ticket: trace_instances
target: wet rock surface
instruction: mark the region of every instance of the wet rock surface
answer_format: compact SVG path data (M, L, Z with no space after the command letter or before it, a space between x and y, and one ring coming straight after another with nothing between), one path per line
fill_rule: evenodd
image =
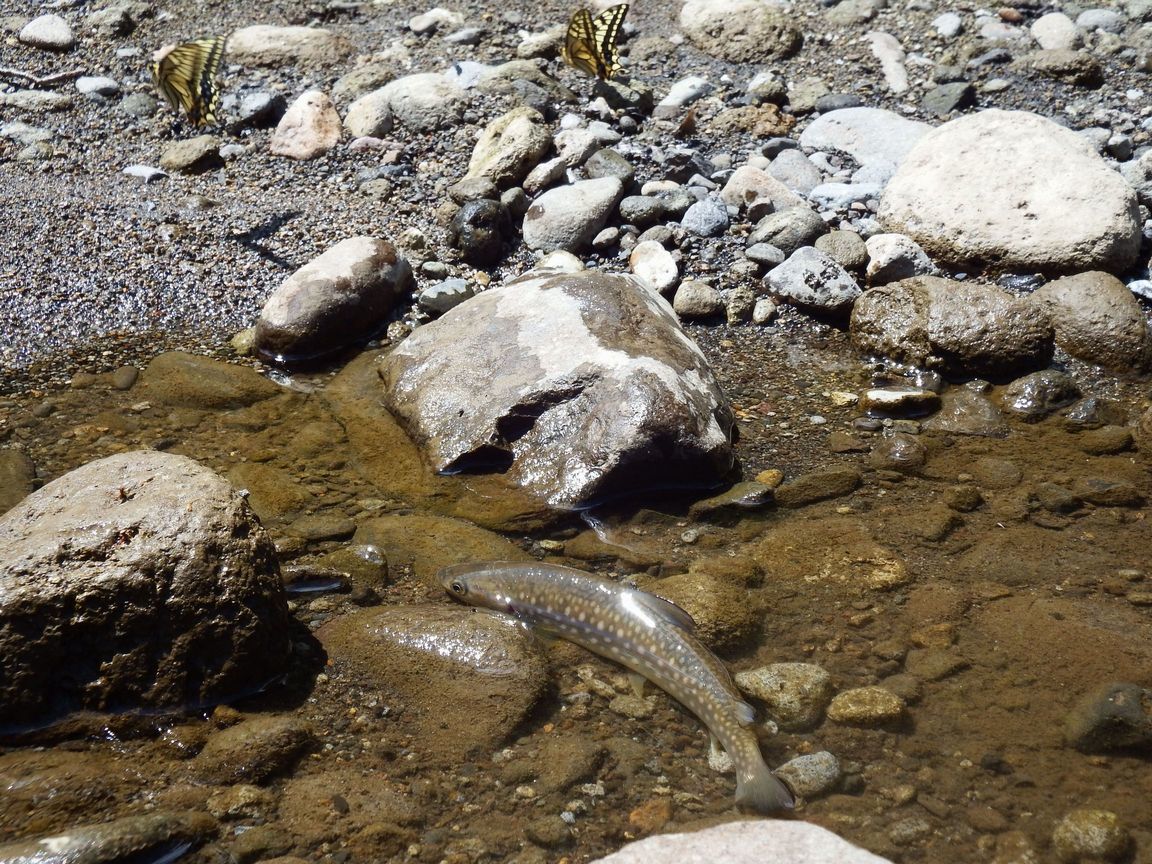
M438 471L501 472L505 478L558 507L582 506L610 495L662 486L671 469L681 484L716 485L731 467L730 421L704 359L682 332L666 302L645 283L629 277L535 271L500 292L481 294L416 333L387 358L381 370L386 401ZM567 345L559 352L551 334L563 318ZM631 405L627 413L617 411L622 399Z
M42 488L0 518L0 581L0 642L9 661L0 682L3 701L0 723L9 730L50 722L73 710L178 709L206 705L253 691L283 670L289 651L288 618L272 544L244 500L218 475L184 456L137 451L92 462Z
M543 656L530 635L511 618L450 606L412 606L398 609L370 610L338 620L319 634L338 674L355 675L361 685L382 691L403 714L403 723L413 730L414 745L423 757L443 762L468 751L487 752L505 742L545 692L548 676Z

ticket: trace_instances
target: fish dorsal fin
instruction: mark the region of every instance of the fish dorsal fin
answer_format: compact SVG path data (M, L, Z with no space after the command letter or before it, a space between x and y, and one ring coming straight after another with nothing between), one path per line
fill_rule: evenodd
M636 601L658 617L690 633L695 632L695 623L690 614L680 607L671 602L652 594L637 590L634 595Z

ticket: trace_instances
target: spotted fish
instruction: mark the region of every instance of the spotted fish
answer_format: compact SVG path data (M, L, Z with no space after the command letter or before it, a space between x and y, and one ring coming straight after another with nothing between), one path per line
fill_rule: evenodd
M572 568L531 562L497 562L464 563L443 568L438 575L445 590L459 601L507 613L544 632L572 642L627 667L662 688L703 721L734 762L737 775L736 804L763 813L793 807L792 792L767 768L751 726L755 719L752 707L743 701L723 663L693 636L694 622L684 610L656 596L604 580Z

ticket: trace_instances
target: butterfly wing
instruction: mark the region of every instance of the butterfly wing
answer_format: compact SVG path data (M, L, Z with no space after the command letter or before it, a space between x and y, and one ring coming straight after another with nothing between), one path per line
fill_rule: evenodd
M617 45L621 28L629 8L629 4L619 4L606 10L592 20L597 59L596 75L604 80L610 78L622 68L618 60Z
M597 43L595 37L595 28L593 18L587 9L581 8L574 12L570 18L563 51L563 59L570 65L590 75L598 75Z
M192 124L198 127L215 122L220 95L216 83L226 41L223 36L196 40L157 52L150 67L156 87L174 109L183 110Z

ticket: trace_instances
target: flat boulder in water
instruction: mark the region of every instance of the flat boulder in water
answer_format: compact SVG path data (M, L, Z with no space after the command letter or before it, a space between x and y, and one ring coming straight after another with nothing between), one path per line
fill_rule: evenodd
M680 326L669 304L644 281L628 275L537 270L471 299L415 332L381 364L385 403L422 450L433 469L442 472L502 472L507 481L560 508L580 508L610 495L673 487L716 486L733 466L732 415L704 356Z
M414 747L420 754L457 763L471 751L495 749L508 739L548 689L548 666L534 636L509 617L448 604L419 604L365 611L336 619L317 633L330 659L330 674L343 676L374 692L379 692L417 742Z
M0 714L0 728L15 730L46 724L74 710L106 711L179 708L217 703L257 689L282 671L290 650L289 619L272 543L241 495L220 476L186 457L151 451L123 453L92 462L42 487L0 518Z

